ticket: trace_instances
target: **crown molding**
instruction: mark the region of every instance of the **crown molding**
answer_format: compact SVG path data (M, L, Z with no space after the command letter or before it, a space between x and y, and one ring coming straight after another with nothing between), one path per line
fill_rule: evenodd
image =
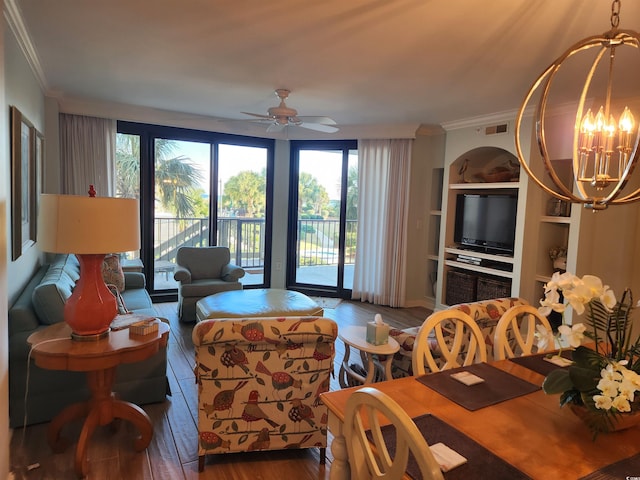
M491 114L467 118L450 122L446 122L441 125L444 130L448 131L471 127L477 127L485 125L515 120L518 112L517 110L509 110Z
M16 39L18 44L43 91L47 92L47 81L34 45L29 34L20 10L15 0L4 0L4 15L11 30Z

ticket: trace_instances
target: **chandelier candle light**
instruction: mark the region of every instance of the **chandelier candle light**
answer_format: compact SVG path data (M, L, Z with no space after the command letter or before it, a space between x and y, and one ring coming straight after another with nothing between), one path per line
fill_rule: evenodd
M96 197L92 185L89 191L90 196L43 194L40 197L38 220L38 245L44 252L75 254L80 264L80 277L64 307L64 320L72 329L72 338L79 340L97 340L108 335L111 323L117 313L116 299L107 287L102 276L102 263L106 254L138 250L140 246L140 229L138 200L130 198Z
M573 45L549 66L537 79L527 94L517 116L515 132L516 148L521 165L534 182L551 195L559 199L597 210L606 209L608 205L624 204L640 200L640 188L624 190L638 159L638 122L628 106L622 107L626 92L615 99L613 93L614 66L623 49L639 54L640 36L636 31L618 29L621 1L613 0L611 12L611 29L603 34L586 38ZM548 147L547 131L556 129L547 125L548 101L552 84L563 65L568 69L575 67L576 60L573 56L593 48L597 49L595 56L591 62L579 97L573 130L569 135L573 135L573 171L571 184L562 181L552 162ZM523 154L520 140L523 116L536 92L539 96L535 109L535 132L540 154L553 186L545 185L533 172L532 161ZM627 70L628 65L624 65L619 78L624 80L636 77ZM602 102L595 115L588 104L599 98ZM596 74L600 71L605 71L601 77Z

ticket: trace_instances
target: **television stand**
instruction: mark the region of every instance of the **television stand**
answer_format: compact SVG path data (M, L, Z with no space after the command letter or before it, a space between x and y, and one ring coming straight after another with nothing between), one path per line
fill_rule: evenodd
M513 268L514 260L512 256L501 254L493 254L485 253L469 249L465 249L456 247L448 247L444 249L448 257L445 261L446 265L460 269L465 270L492 275L499 277L513 278Z

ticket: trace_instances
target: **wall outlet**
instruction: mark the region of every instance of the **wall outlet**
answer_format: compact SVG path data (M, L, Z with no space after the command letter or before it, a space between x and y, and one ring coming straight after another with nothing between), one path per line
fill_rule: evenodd
M282 269L282 262L281 262L277 261L279 262L274 262L274 270L279 271L283 270Z

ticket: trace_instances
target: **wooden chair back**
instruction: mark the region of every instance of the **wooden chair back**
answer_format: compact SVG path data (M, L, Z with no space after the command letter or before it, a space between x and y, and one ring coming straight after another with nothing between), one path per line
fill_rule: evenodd
M454 309L449 309L433 313L425 321L419 331L414 344L412 359L412 369L414 375L423 375L430 372L435 372L487 361L486 346L482 332L474 320L464 312Z
M543 349L538 347L536 332L539 325L543 328L547 335L552 335L552 328L547 318L541 315L536 308L530 305L513 306L502 315L496 327L494 335L494 356L495 360L499 360L551 350L555 350L555 345L551 344Z
M440 468L428 446L427 442L411 418L391 397L373 387L365 387L350 395L346 405L344 431L348 452L352 480L379 479L397 480L402 479L406 472L410 451L415 459L425 480L443 480ZM391 456L381 428L381 421L384 417L394 426L396 442L395 455ZM367 429L371 430L371 440L367 435Z

